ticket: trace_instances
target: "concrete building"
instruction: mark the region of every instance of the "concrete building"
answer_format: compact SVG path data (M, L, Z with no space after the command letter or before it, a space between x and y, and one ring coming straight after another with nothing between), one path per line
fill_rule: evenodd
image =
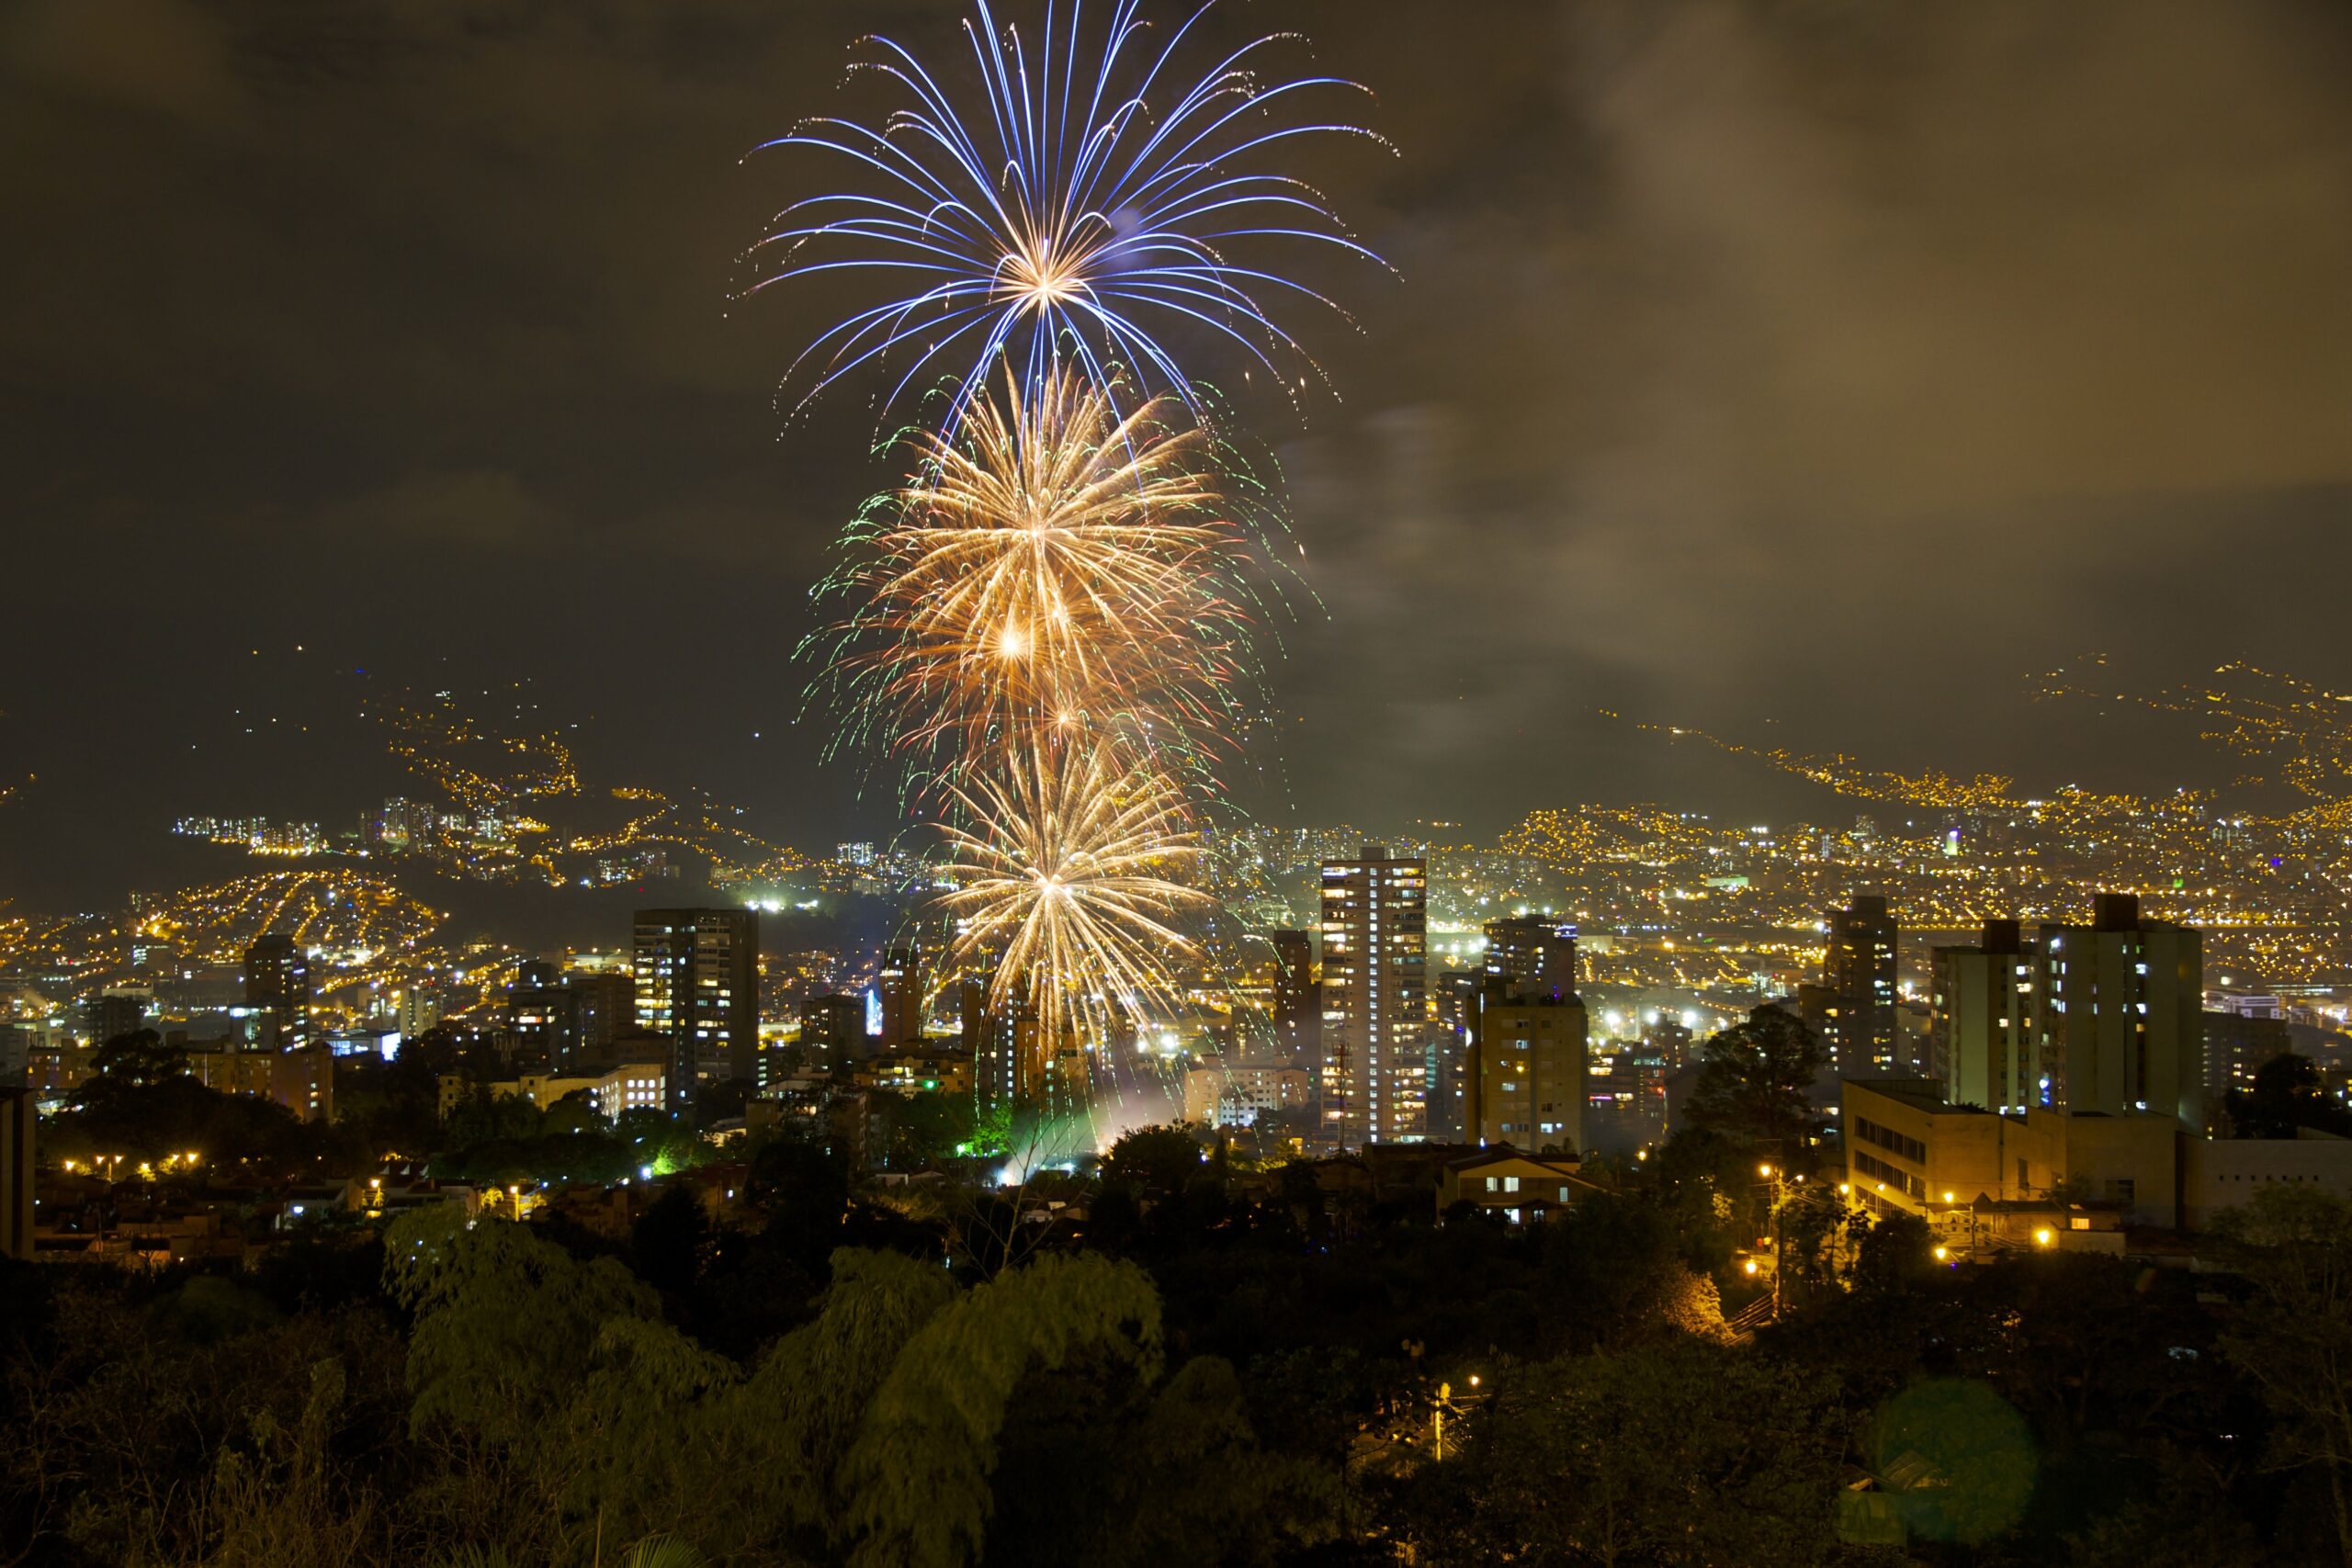
M1920 1078L1843 1081L1840 1117L1848 1184L1857 1204L1882 1213L1905 1212L1922 1215L1984 1196L2004 1196L2003 1117L1978 1107L1955 1105L1943 1099L1940 1084Z
M2030 1106L2022 1117L2005 1118L2004 1155L2010 1198L2055 1197L2114 1206L2134 1223L2170 1227L2178 1224L2177 1172L2181 1130L2174 1117L2165 1112L2135 1111L2122 1113L2061 1111Z
M1668 1080L1679 1065L1652 1044L1636 1043L1589 1053L1585 1117L1579 1152L1584 1155L1634 1156L1643 1146L1663 1142L1666 1128Z
M974 1088L974 1060L957 1050L925 1049L882 1052L859 1064L853 1080L863 1089L886 1089L901 1093L946 1093L952 1095L970 1094Z
M2260 1190L2283 1186L2316 1189L2352 1201L2352 1140L2306 1129L2292 1139L2230 1139L2188 1137L2183 1140L2181 1168L2181 1225L2193 1229L2209 1229L2221 1213L2250 1201Z
M2205 1124L2201 936L2192 929L2141 919L2132 895L2101 894L2092 925L2042 924L2035 955L2034 1018L2039 1038L2040 1070L2033 1102L2047 1108L2120 1115L2132 1111L2158 1111L2200 1132Z
M800 1040L813 1069L822 1072L846 1071L858 1057L867 1055L866 1011L863 999L847 994L811 997L801 1004Z
M309 1027L313 987L307 954L292 937L282 933L266 933L257 938L246 950L242 962L245 1004L250 1008L275 1012L286 1031L298 1033Z
M553 1067L568 1066L576 1050L576 1025L572 993L560 983L554 964L533 959L519 964L515 979L507 990L505 1024L508 1032L524 1049L537 1053Z
M2021 941L2019 922L2012 919L1987 919L1977 946L1939 946L1932 950L1930 1058L1949 1100L2001 1112L2019 1111L2039 1100L2039 1039L2034 1021L2035 947Z
M1493 919L1485 924L1484 972L1487 977L1507 980L1518 995L1573 995L1577 985L1577 940L1574 928L1542 917L1521 916Z
M669 1105L665 1064L654 1061L622 1062L601 1073L531 1073L479 1086L492 1097L521 1098L544 1111L574 1094L587 1093L594 1100L599 1114L609 1122L629 1110L663 1110ZM461 1074L444 1074L438 1079L438 1113L445 1121L477 1086Z
M758 930L756 911L743 908L666 908L638 911L634 926L635 993L638 1025L667 1043L671 1071L665 1077L673 1105L684 1105L700 1085L734 1079L752 1079L756 1071L758 1009Z
M977 987L980 994L978 1041L973 1055L973 1077L977 1109L984 1113L1002 1108L1027 1109L1041 1103L1046 1092L1046 1071L1042 1053L1043 1036L1038 1010L1029 998L1025 983L1016 982L1010 996L992 1005L987 1001L987 987Z
M1830 1052L1832 1070L1843 1077L1895 1075L1914 1070L1915 1065L1900 1059L1896 1007L1897 929L1883 896L1856 895L1845 909L1830 909L1822 982L1827 995L1821 1032Z
M148 997L126 992L109 991L89 997L84 1004L86 1036L93 1045L101 1047L115 1039L136 1032L143 1027L149 1006Z
M887 949L875 986L876 1013L880 1022L874 1047L884 1052L898 1051L922 1043L924 1025L924 977L920 947L910 944Z
M1185 1077L1184 1120L1191 1123L1216 1126L1245 1126L1253 1125L1261 1112L1299 1109L1310 1102L1311 1077L1305 1069L1289 1066L1233 1065L1219 1060L1190 1069Z
M1573 992L1559 996L1515 991L1511 980L1489 979L1480 999L1465 1076L1464 1132L1466 1140L1484 1145L1508 1145L1532 1150L1558 1148L1581 1154L1586 1145L1585 1116L1589 1090L1589 1021L1585 1007Z
M1844 1080L1841 1111L1847 1180L1855 1203L1880 1213L1907 1212L1940 1223L1958 1223L1981 1201L2001 1203L2048 1201L2105 1205L2132 1224L2171 1228L2179 1223L2178 1182L2180 1130L2175 1118L2163 1112L2074 1112L2030 1106L2023 1114L2005 1115L1946 1100L1934 1079L1858 1080Z
M1270 933L1275 969L1272 998L1272 1021L1275 1035L1277 1056L1282 1063L1314 1074L1321 1066L1322 1002L1315 959L1313 933L1305 930L1277 929Z
M1574 1158L1534 1156L1509 1147L1496 1147L1448 1162L1440 1171L1435 1193L1437 1213L1442 1218L1458 1203L1467 1203L1479 1210L1514 1223L1542 1221L1548 1213L1574 1206L1589 1195L1609 1190L1583 1176L1580 1162Z
M2225 1131L2229 1093L2251 1089L2255 1075L2265 1063L2293 1049L2289 1021L2274 1002L2271 1010L2207 1010L2202 1020L2208 1131Z
M1383 846L1367 844L1357 861L1325 862L1321 868L1322 1028L1322 1100L1326 1142L1345 1149L1424 1138L1431 1069L1426 1024L1426 862L1390 858Z
M251 1049L232 1039L186 1043L186 1058L190 1075L212 1091L269 1100L290 1110L306 1122L322 1122L333 1121L334 1054L331 1045L322 1042L284 1049Z
M635 981L628 973L573 970L566 974L563 984L572 996L572 1020L575 1052L590 1061L611 1050L625 1034L637 1029Z

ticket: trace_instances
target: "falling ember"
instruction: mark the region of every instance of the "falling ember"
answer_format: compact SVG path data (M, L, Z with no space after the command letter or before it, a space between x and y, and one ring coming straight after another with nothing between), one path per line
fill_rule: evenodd
M1111 713L1182 755L1216 746L1227 694L1246 682L1249 637L1236 584L1249 558L1249 537L1223 508L1199 430L1161 424L1175 405L1158 400L1119 417L1108 397L1067 367L1029 394L1010 378L1001 396L976 405L959 440L922 439L921 472L851 544L856 554L841 587L856 601L850 618L835 627L834 673L854 684L859 705L904 748L932 751L948 775L1005 739L1073 728L1087 713Z
M1038 1052L1045 1056L1104 1041L1119 1020L1136 1023L1182 1003L1171 961L1195 952L1178 922L1211 905L1207 897L1176 879L1199 858L1199 843L1176 789L1155 771L1121 756L1117 745L1102 739L1073 746L1044 740L1001 749L953 792L965 822L945 829L952 863L944 869L962 885L940 901L963 925L952 957L960 963L997 956L989 1001L1000 1008L1023 993L1038 1006Z

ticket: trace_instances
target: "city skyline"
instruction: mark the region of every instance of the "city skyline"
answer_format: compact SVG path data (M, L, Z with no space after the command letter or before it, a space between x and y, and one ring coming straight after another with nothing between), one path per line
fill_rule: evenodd
M2352 668L2324 595L2352 561L2352 0L22 0L0 10L0 513L10 520L0 770L0 1560L28 1567L1150 1568L2352 1565Z

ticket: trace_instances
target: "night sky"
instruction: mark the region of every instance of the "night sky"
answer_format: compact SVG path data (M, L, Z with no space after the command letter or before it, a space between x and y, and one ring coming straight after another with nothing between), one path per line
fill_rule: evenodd
M2352 684L2335 599L2352 558L2352 8L2336 0L1685 4L1245 0L1225 32L1306 28L1321 64L1377 90L1366 118L1401 149L1326 148L1307 170L1398 276L1329 262L1308 269L1361 322L1293 317L1345 400L1249 410L1285 471L1310 588L1272 682L1292 742L1248 802L1273 819L1383 824L1442 815L1489 832L1541 805L1650 797L1721 811L1777 804L1764 780L1595 716L1599 708L1913 767L2013 770L2029 786L2228 778L2175 734L2028 700L2030 674L2097 649L2121 681L2154 687L2231 656ZM729 311L741 249L820 166L746 151L831 104L849 41L881 28L936 53L961 48L948 0L554 0L474 4L17 0L0 13L0 513L7 519L0 776L40 775L0 811L0 897L117 899L175 814L269 811L336 822L392 782L351 716L368 690L505 687L519 679L607 780L706 784L804 846L890 826L889 800L820 762L794 655L835 527L892 475L857 395L787 428L772 389L825 302L779 290Z

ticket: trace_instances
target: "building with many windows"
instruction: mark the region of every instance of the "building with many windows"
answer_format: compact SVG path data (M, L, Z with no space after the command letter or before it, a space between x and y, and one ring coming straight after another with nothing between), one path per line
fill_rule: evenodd
M1190 1070L1185 1077L1185 1120L1194 1124L1218 1126L1250 1126L1261 1113L1296 1109L1308 1104L1309 1077L1306 1070L1286 1065L1257 1066L1214 1060Z
M1531 995L1573 995L1577 986L1577 939L1573 929L1546 918L1519 916L1487 921L1484 926L1484 972L1487 977L1508 980L1518 993Z
M658 1061L622 1061L601 1072L522 1074L514 1078L478 1084L460 1074L444 1074L438 1080L438 1112L445 1119L477 1089L492 1098L521 1098L543 1111L574 1095L587 1095L604 1120L613 1122L628 1110L663 1110L669 1105L665 1066Z
M1322 1041L1321 1086L1325 1143L1345 1149L1424 1138L1431 1071L1426 1019L1426 861L1390 858L1384 845L1367 844L1357 860L1327 862L1321 866Z
M702 1084L753 1077L756 1069L758 1011L758 931L756 911L743 908L673 908L639 911L634 927L635 993L638 1025L668 1045L671 1068L666 1084L673 1104L684 1104Z
M1908 1070L1911 1065L1899 1059L1897 1008L1897 929L1883 896L1856 895L1846 908L1828 910L1823 983L1826 993L1822 1031L1834 1071L1847 1077L1893 1074Z
M2013 919L1987 919L1978 946L1939 946L1932 950L1930 1054L1949 1100L2000 1111L2020 1111L2039 1100L2039 1036L2034 1026L2034 945L2021 941L2019 923Z
M2201 1131L2205 1119L2201 934L2193 929L2141 919L2135 896L2103 893L2097 897L2095 921L2087 926L2044 923L2038 928L2034 1008L2040 1063L2032 1102L2049 1108L2120 1115L2133 1111L2162 1113Z
M307 1029L313 993L308 954L290 935L273 932L261 935L246 949L242 962L246 1007L276 1013L282 1028L296 1033Z
M1585 1113L1589 1091L1589 1024L1586 1010L1577 995L1518 989L1510 980L1498 977L1487 982L1473 1025L1469 1064L1465 1073L1464 1137L1482 1145L1507 1145L1532 1151L1557 1148L1580 1154L1586 1145Z
M875 1011L880 1022L875 1042L877 1049L887 1052L921 1044L923 1036L924 978L920 948L910 944L888 948L874 987Z

